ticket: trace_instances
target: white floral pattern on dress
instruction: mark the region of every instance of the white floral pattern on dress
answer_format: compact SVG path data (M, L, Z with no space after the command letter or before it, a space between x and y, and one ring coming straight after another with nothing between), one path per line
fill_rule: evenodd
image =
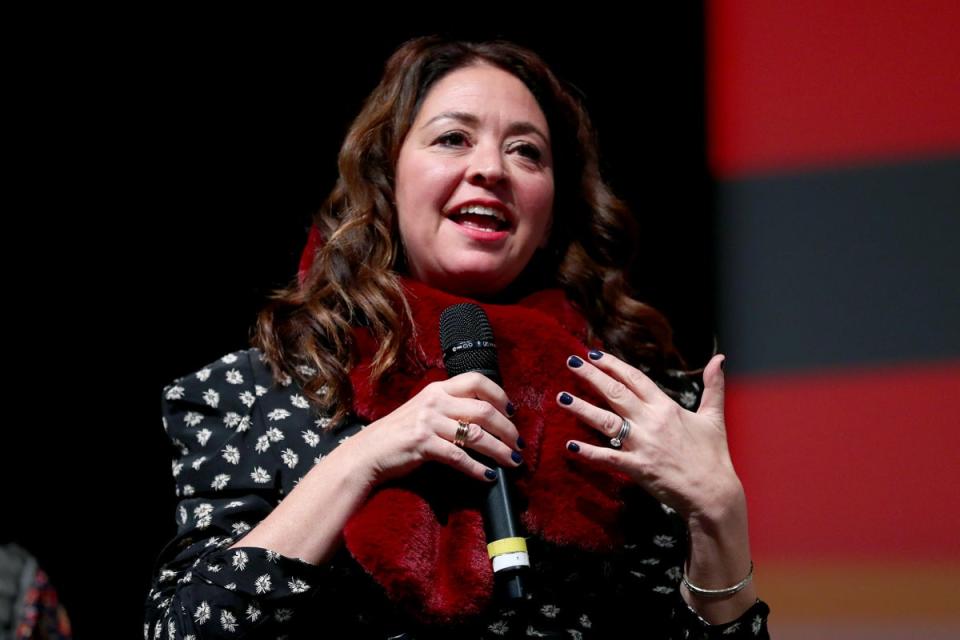
M171 467L180 501L176 509L177 539L165 551L147 600L146 630L179 639L218 637L315 637L319 616L333 616L351 628L363 622L353 614L357 601L369 606L350 582L371 580L358 566L336 562L320 568L270 550L232 545L265 518L308 470L298 462L311 459L315 465L362 426L333 429L329 416L312 409L299 384L277 385L257 349L231 354L194 374L182 377L163 389L164 411L161 422L175 454ZM589 640L608 636L606 616L615 611L627 620L648 615L671 615L669 640L766 638L766 606L760 603L731 624L710 627L685 605L674 585L683 560L685 530L674 528L680 517L668 507L653 501L642 512L643 527L626 538L615 557L601 561L591 558L572 562L556 548L540 556L550 593L534 591L526 607L492 610L473 635L456 635L467 640L541 637ZM327 571L332 569L353 576L345 582ZM363 615L375 619L379 611L360 609Z
M509 631L509 627L505 621L496 621L488 626L488 630L496 635L501 636L505 635Z
M288 587L292 593L303 593L307 591L310 587L304 580L297 578L288 581Z
M221 626L225 631L234 632L237 630L237 622L235 616L230 612L224 609L221 613L220 620Z
M218 392L213 389L208 389L203 395L204 401L212 408L216 408L219 406L220 396Z
M241 550L237 550L234 554L232 560L232 567L238 571L244 571L249 561L249 556L245 551Z
M277 408L267 414L268 420L275 421L284 420L289 417L291 413L285 409Z
M305 409L309 409L309 404L307 400L304 396L297 394L293 394L290 399L291 404L296 408Z
M211 610L209 604L203 600L194 612L194 620L201 625L207 622L211 616Z
M256 589L258 593L266 593L272 590L270 575L264 574L256 579L255 584Z
M238 448L232 445L227 444L224 448L222 452L222 456L224 460L233 465L239 464L240 460L240 453Z
M241 423L242 417L239 413L230 411L225 414L223 421L224 425L228 428L235 428Z
M297 464L299 460L299 457L292 449L288 448L281 453L281 458L283 462L288 468L293 469Z
M306 430L302 432L302 435L305 443L312 448L314 448L320 443L320 438L318 434L311 430Z
M550 604L546 604L541 607L540 612L542 615L548 618L556 618L560 610L556 605Z
M658 535L653 538L653 543L657 546L665 548L671 548L675 545L676 541L674 537L667 535Z

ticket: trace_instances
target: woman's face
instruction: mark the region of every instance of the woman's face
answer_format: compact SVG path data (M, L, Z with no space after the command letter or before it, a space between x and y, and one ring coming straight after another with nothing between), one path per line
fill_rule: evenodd
M533 95L516 76L484 63L454 70L432 85L401 148L396 169L395 195L399 225L411 276L430 285L449 292L478 297L501 291L521 273L538 246L545 246L552 218L554 187L550 135L545 116Z

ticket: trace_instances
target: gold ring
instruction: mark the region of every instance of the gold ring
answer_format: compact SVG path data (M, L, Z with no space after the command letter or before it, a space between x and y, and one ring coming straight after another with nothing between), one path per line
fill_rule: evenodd
M453 442L456 446L462 447L465 445L470 423L458 420L458 427Z

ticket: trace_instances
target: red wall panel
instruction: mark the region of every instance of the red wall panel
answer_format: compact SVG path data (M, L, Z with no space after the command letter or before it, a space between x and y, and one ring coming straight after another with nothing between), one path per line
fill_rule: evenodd
M716 0L708 3L708 97L711 165L718 176L733 176L760 172L954 152L960 149L960 4L954 0L886 1L854 0L771 2L763 0Z

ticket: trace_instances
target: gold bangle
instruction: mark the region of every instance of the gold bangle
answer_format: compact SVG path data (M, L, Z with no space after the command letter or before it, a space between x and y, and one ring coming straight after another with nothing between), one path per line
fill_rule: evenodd
M730 587L719 589L707 589L696 586L689 582L685 570L682 576L682 582L691 593L700 597L715 598L723 597L732 595L738 592L748 585L752 579L754 568L753 563L751 559L748 575L742 580L736 584Z

